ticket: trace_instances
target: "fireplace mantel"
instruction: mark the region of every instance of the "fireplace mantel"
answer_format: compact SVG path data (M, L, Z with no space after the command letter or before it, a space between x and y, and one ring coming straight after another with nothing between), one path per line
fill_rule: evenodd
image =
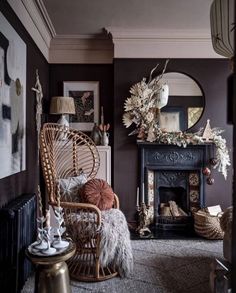
M186 170L193 170L200 169L206 166L209 159L210 153L212 148L212 144L208 144L188 145L185 147L180 147L176 145L160 144L156 143L142 142L137 142L139 150L140 166L140 176L141 182L144 182L145 168L162 170L168 168L169 170L173 169Z
M181 147L174 145L144 142L137 142L139 153L139 184L142 194L144 191L144 196L142 195L146 204L150 204L148 181L148 175L149 171L154 172L154 198L156 198L155 203L151 201L151 206L153 203L154 214L158 214L158 206L160 203L158 197L158 189L161 185L162 188L171 187L183 187L188 195L188 203L184 206L188 206L189 211L193 208L195 203L191 203L190 192L192 192L191 187L189 187L189 176L196 175L199 182L198 189L198 200L197 204L199 208L204 206L205 202L205 179L202 170L208 163L211 155L212 148L212 144L207 144L192 145L190 144L185 147Z

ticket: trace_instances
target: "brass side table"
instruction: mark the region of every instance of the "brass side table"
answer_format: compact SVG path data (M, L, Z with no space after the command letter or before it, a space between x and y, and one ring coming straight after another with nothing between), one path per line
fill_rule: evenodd
M76 250L75 244L71 242L66 250L59 254L47 256L40 256L30 253L28 249L26 249L26 254L32 263L36 265L35 282L35 293L71 293L69 274L67 265L65 261L72 257Z

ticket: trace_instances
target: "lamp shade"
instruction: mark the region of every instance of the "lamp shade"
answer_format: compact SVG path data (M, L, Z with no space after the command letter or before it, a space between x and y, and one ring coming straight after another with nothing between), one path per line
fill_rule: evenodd
M214 0L211 6L210 13L211 30L212 44L215 52L225 57L232 58L234 55L234 31L235 27L234 18L234 0Z
M54 97L52 97L50 107L50 114L75 114L75 107L74 100L72 97L56 96Z

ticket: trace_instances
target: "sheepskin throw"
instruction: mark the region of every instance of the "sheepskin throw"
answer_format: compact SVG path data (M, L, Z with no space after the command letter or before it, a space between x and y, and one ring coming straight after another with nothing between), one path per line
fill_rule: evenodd
M129 231L126 219L123 213L118 209L109 209L111 210L102 211L102 225L100 233L101 233L101 241L100 245L101 247L100 260L101 266L105 266L110 263L114 263L117 268L119 273L121 277L126 277L132 272L133 268L133 257Z
M101 179L91 179L84 185L82 191L81 195L81 199L83 202L93 204L97 206L100 210L104 210L111 209L113 205L114 201L114 194L112 189L109 184L105 181Z
M87 235L88 238L93 238L95 234L99 233L101 237L100 246L100 255L99 259L101 267L105 267L110 264L114 265L117 269L121 277L126 277L132 272L133 268L133 257L129 231L126 219L123 213L118 209L111 209L109 210L101 211L102 218L102 222L101 226L98 231L96 224L96 215L92 213L86 213L80 212L76 214L74 213L65 219L66 220L67 232L73 236L74 241L79 241L81 235Z

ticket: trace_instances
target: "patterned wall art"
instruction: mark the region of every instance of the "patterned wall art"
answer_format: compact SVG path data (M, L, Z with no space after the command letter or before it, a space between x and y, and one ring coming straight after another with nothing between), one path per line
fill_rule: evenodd
M91 131L94 125L94 123L98 123L99 117L99 81L78 81L74 82L63 82L64 92L64 96L74 97L75 107L76 114L70 116L70 125L74 128L78 129L82 131Z
M26 169L26 87L26 45L1 12L0 14L0 160L1 164L0 173L0 179L22 171Z

